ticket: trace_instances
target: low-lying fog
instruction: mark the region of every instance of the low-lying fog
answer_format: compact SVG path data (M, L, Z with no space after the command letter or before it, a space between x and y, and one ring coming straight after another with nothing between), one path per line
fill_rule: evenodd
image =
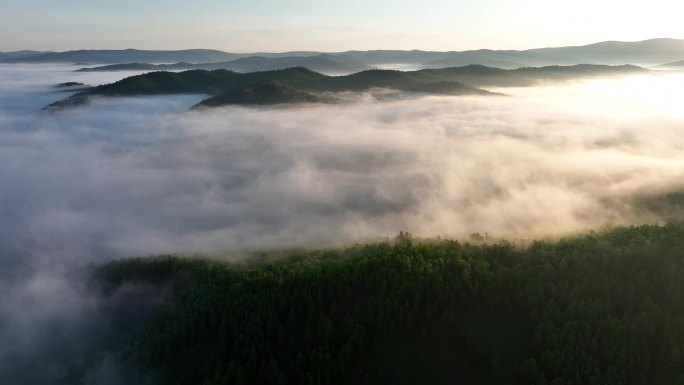
M185 113L202 95L101 100L89 106L51 115L39 113L38 108L65 95L50 89L55 83L78 80L92 85L111 80L115 74L57 72L9 67L1 68L0 98L9 100L0 111L0 194L3 221L0 242L25 252L74 258L186 251L238 250L268 247L339 244L392 235L403 229L421 236L463 236L475 232L514 238L562 234L612 224L652 222L663 218L644 208L645 200L682 190L684 170L684 110L677 104L684 99L684 75L674 75L602 80L530 88L500 89L513 97L422 97L416 99L378 102L367 96L353 105L256 109L236 107Z
M71 66L0 66L0 290L6 298L0 301L0 363L9 356L41 349L34 339L39 328L70 311L74 317L93 304L78 299L79 288L54 278L61 266L118 257L177 252L233 251L294 246L327 246L392 236L403 229L420 236L466 237L473 232L514 239L561 235L612 224L653 223L684 216L684 75L666 74L499 90L512 97L421 97L415 99L379 102L366 94L357 104L276 108L232 108L186 112L203 95L102 99L88 106L53 114L40 113L39 108L66 95L51 87L67 80L99 85L131 74L125 73L74 73ZM37 298L45 294L64 306L46 309ZM31 340L17 341L18 330L29 327ZM13 282L19 269L29 277L20 286ZM14 312L22 305L29 323ZM11 370L0 364L0 377Z

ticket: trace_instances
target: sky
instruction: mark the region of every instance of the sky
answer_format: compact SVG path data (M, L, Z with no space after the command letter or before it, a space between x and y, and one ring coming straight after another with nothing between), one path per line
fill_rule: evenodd
M629 1L621 0L576 0L571 2L552 0L485 0L469 1L435 0L412 1L402 0L328 0L324 1L274 0L227 1L223 0L123 0L113 1L71 0L0 0L0 52L26 49L59 51L77 49L166 49L209 48L237 52L312 50L329 52L349 50L385 49L462 50L483 48L498 49L519 49L586 44L608 40L634 41L661 37L684 38L684 30L681 26L682 2L675 0Z

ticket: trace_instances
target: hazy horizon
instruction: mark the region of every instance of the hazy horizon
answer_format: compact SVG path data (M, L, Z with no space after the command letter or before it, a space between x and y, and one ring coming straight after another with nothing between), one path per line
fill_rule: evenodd
M58 50L48 50L34 49L30 47L14 50L0 50L0 53L4 53L24 51L59 52L109 50L113 51L126 50L155 51L173 51L196 50L214 50L229 53L243 54L262 53L286 53L309 52L332 53L340 53L352 51L415 51L438 52L457 52L483 50L520 51L549 48L579 47L601 43L613 42L622 43L634 43L658 40L680 40L684 41L684 37L680 38L676 38L663 36L656 36L637 40L626 40L608 39L578 43L558 45L538 46L533 46L515 49L509 48L496 48L484 47L464 49L438 49L432 50L422 49L418 47L408 48L386 48L380 47L376 48L360 49L351 48L342 50L325 50L301 49L294 47L290 49L250 51L246 50L241 51L224 49L214 47L192 46L169 49L154 47L125 46L107 48L97 47L81 47Z
M338 50L322 49L307 49L295 45L274 50L233 50L212 46L212 47L200 45L194 46L183 46L172 48L161 48L155 45L147 46L141 46L134 44L128 44L124 43L116 46L73 46L69 48L59 49L36 49L32 46L9 50L10 49L0 50L0 52L14 52L26 50L30 51L61 52L84 50L125 50L172 51L192 50L199 49L214 50L233 53L256 53L261 52L274 53L307 52L335 53L351 51L373 51L377 50L398 51L419 51L442 52L457 52L477 50L502 50L521 51L545 48L574 47L578 47L600 43L609 42L638 42L656 40L684 40L684 36L680 37L662 36L648 36L644 38L628 40L615 39L607 37L603 39L581 41L569 41L563 44L539 45L533 45L515 48L503 46L497 48L493 48L488 46L476 46L461 49L445 47L441 49L425 49L417 46L413 46L402 48L396 48L380 46L373 48L367 48L361 49L352 47Z
M549 3L538 0L511 3L500 0L491 0L474 3L456 3L440 0L424 1L419 7L408 1L391 2L333 1L313 4L301 1L283 3L272 0L262 0L245 3L228 3L212 0L185 3L180 1L95 3L82 0L59 3L42 0L32 0L19 3L3 0L0 18L0 35L13 37L0 42L0 53L25 49L56 51L83 49L173 49L204 48L235 52L285 52L295 50L331 52L377 49L414 49L443 51L479 49L525 49L589 44L602 41L637 41L663 37L684 38L680 25L678 4L672 1L656 0L645 7L639 3L626 3L613 0L598 3L585 0L568 4Z

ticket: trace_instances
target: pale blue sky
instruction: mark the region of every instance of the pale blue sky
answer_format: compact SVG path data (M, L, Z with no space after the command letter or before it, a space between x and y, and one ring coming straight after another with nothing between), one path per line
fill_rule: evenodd
M416 1L324 0L313 1L291 0L254 0L241 2L226 0L121 0L113 1L85 0L0 0L0 52L23 49L62 50L85 48L130 48L153 49L210 48L239 52L307 50L328 51L379 49L464 50L478 48L515 49L584 44L605 40L640 40L658 37L684 38L681 16L684 12L680 1L653 0L649 1L587 0L562 1L548 0L481 0L477 1L433 0Z

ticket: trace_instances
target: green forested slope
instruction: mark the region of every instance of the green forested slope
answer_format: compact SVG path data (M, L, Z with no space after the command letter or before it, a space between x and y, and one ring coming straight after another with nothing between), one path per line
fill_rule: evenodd
M254 85L238 87L214 97L205 100L196 105L195 108L204 107L211 107L227 105L267 105L289 103L334 103L338 100L333 97L315 94L307 91L301 90L279 82L264 82Z
M55 102L44 108L49 111L84 104L93 96L117 96L195 93L219 96L223 94L234 94L238 89L276 82L301 92L327 92L364 91L374 88L387 88L402 91L449 95L498 95L476 87L487 86L499 87L522 86L530 86L543 81L566 81L571 79L604 76L636 74L648 71L643 68L632 66L581 65L571 66L554 66L508 70L476 65L462 67L408 71L384 70L373 69L342 76L329 76L301 67L293 67L285 69L244 73L239 73L227 70L192 70L181 72L170 72L158 71L129 77L113 83L98 86ZM235 103L228 97L232 101L227 104L251 104L240 100ZM207 105L217 106L210 101Z
M629 227L556 241L536 241L528 247L516 247L510 244L476 245L444 240L415 242L404 232L394 241L334 250L295 253L272 261L267 256L238 265L206 260L173 258L133 259L109 263L98 270L100 277L112 287L128 282L174 282L177 298L134 342L126 343L118 354L134 368L162 384L348 384L413 383L436 384L458 383L479 384L672 384L684 381L684 367L681 354L684 347L684 224L675 223L664 226Z

